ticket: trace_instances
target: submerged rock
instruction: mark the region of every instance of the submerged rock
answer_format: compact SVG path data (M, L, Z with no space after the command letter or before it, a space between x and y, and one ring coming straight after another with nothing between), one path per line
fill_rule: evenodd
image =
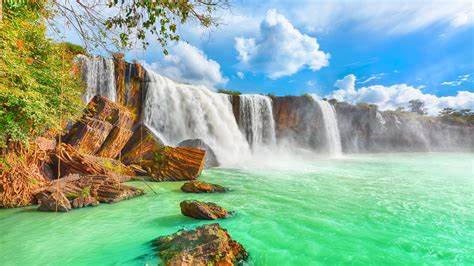
M61 192L55 192L48 195L46 194L42 194L41 198L39 201L40 206L38 208L39 211L62 212L66 212L70 210L71 210L71 205L67 197Z
M200 181L190 181L185 183L181 186L181 190L184 192L191 193L222 193L228 191L228 189L222 186L214 184L212 184Z
M198 219L211 220L220 219L228 217L229 213L227 210L221 207L214 203L210 202L202 202L194 200L186 200L180 203L181 211L183 215L193 218Z
M185 231L180 231L171 235L161 237L154 241L153 245L157 248L157 255L163 260L166 265L230 265L239 264L248 259L248 254L242 245L231 238L226 229L221 228L218 223L201 226L193 230Z
M188 147L201 149L206 151L205 161L204 168L207 168L216 167L220 165L214 152L210 146L201 139L188 139L181 142L176 146L181 147Z

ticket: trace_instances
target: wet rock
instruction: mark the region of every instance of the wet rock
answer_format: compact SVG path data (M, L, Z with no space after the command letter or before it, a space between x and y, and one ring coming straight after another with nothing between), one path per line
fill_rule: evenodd
M163 146L164 146L163 142L155 132L150 128L143 124L136 129L135 129L133 134L122 150L121 158L124 163L128 165L143 165L152 164L156 153L158 153Z
M200 181L190 181L185 183L181 186L181 190L184 192L191 193L222 193L228 191L228 189L222 186L214 184L212 184Z
M85 197L82 196L78 197L73 200L72 201L72 208L79 208L91 206L94 207L99 205L99 201L93 197L87 196L89 197Z
M180 203L181 211L183 215L197 219L210 220L220 219L225 218L229 215L229 212L225 209L211 202L202 202L194 200L186 200Z
M161 237L154 241L153 245L157 248L157 255L163 260L165 265L234 265L243 263L248 258L248 254L242 245L231 238L226 229L221 228L218 223L201 226L193 230L185 231L180 231L171 235Z
M40 198L38 210L40 211L59 212L66 212L70 210L71 210L71 205L69 201L65 195L61 192L56 192L49 195L47 195L43 194Z
M210 146L201 139L189 139L181 142L176 146L181 147L188 147L201 149L206 151L205 161L204 168L208 169L206 168L216 167L220 165L214 152Z

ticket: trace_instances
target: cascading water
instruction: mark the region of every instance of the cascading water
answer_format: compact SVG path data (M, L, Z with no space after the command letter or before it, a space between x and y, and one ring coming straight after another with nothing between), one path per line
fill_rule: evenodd
M186 139L197 138L203 139L215 152L222 165L234 165L242 159L248 157L250 148L239 130L232 112L232 107L226 95L222 95L211 91L203 86L197 86L182 84L162 76L149 70L146 70L147 88L143 117L145 123L157 132L166 144L170 145L174 145Z
M264 145L276 144L275 130L275 126L272 109L272 103L270 97L254 94L247 94L245 95L240 95L240 104L239 117L240 127L250 145L254 148Z
M104 96L116 102L116 91L115 80L114 63L112 59L109 59L98 56L91 57L80 55L77 56L81 64L82 72L82 79L87 84L87 88L83 96L84 101L87 103L96 95Z
M342 152L341 141L337 121L335 108L331 104L326 101L320 100L314 100L321 109L322 117L324 125L326 139L325 141L328 153L333 157L341 156Z

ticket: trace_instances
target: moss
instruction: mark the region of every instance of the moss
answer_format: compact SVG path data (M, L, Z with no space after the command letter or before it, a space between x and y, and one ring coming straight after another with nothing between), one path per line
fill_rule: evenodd
M84 187L81 193L81 196L85 197L89 197L90 196L91 186L88 186Z
M73 200L79 197L81 195L79 195L75 193L68 193L67 195L66 193L66 198L69 200Z
M231 95L241 95L241 92L237 91L229 90L220 89L219 88L218 93L221 93Z

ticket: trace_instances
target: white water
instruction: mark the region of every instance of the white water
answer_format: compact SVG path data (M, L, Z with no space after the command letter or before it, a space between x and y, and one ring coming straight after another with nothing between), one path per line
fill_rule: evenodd
M91 57L80 55L77 56L81 64L82 76L83 81L87 84L87 88L83 96L84 101L87 103L96 95L100 95L108 98L116 102L116 95L115 76L114 63L112 59L103 58L99 56Z
M318 105L321 109L325 132L326 139L325 141L329 155L333 157L339 157L342 153L341 141L337 121L336 112L334 108L331 104L326 101L320 100L315 100Z
M275 130L275 126L272 109L272 103L270 98L266 96L255 94L246 94L244 95L240 95L240 113L239 117L240 121L240 127L247 140L253 148L261 147L263 145L271 145L276 143Z
M186 139L195 138L201 138L213 149L222 165L227 166L234 165L250 154L249 146L239 129L233 114L231 104L228 99L227 95L222 95L211 91L203 86L196 86L179 83L146 69L146 75L148 79L146 97L143 115L144 123L155 130L166 144L174 145Z

